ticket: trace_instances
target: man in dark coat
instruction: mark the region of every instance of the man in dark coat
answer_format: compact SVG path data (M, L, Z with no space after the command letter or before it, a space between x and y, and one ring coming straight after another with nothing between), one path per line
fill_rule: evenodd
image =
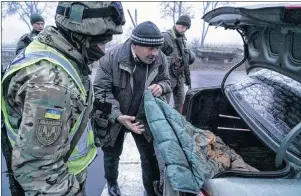
M150 133L147 129L147 125L142 121L143 111L143 95L146 88L151 89L153 96L157 97L165 95L171 91L167 60L165 56L159 49L164 40L163 36L156 25L149 21L140 24L134 28L130 38L123 44L106 53L104 57L100 60L100 67L97 71L94 84L95 99L103 100L106 95L106 101L112 103L112 111L109 117L109 122L108 132L105 137L101 139L101 144L104 155L104 159L105 177L108 183L108 190L110 195L120 195L120 191L117 183L119 158L122 152L125 132L131 132L140 154L143 179L143 183L148 196L155 196L153 182L159 180L160 176L158 165L154 150Z

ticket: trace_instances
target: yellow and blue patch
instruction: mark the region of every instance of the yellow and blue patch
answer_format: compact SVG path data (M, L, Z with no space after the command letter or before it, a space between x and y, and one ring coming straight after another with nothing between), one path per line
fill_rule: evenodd
M45 112L45 113L44 117L46 118L58 120L62 117L61 116L62 112L58 110L54 109L47 109Z

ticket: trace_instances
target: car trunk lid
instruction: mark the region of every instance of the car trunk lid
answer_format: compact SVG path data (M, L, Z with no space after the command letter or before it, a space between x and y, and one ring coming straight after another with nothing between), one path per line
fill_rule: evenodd
M257 136L275 152L279 152L281 143L285 140L289 132L301 122L301 52L301 6L295 6L275 5L273 6L233 7L224 7L213 10L204 15L203 19L211 25L224 27L227 29L236 29L243 32L246 49L247 60L246 61L246 70L248 74L256 68L265 69L252 75L245 80L237 84L231 85L226 87L226 94L229 100L235 109ZM299 134L294 140L286 152L286 159L298 165L301 165L301 135Z

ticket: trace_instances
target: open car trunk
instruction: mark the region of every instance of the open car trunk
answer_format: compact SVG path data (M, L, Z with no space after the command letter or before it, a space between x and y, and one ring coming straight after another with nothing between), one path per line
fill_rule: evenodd
M185 105L190 106L186 108L187 115L186 118L195 126L202 129L209 130L218 136L230 147L236 151L244 160L248 164L267 174L263 177L284 177L290 175L288 165L284 163L281 168L275 168L275 159L276 153L272 150L259 139L254 134L243 120L234 109L226 97L222 93L220 87L214 87L216 88L200 89L191 90L186 97L186 101ZM256 177L256 172L223 172L217 176L234 175L238 176L241 175L250 175ZM262 174L257 176L262 176Z
M196 127L210 131L221 138L225 144L236 151L246 163L260 171L258 172L239 171L229 170L219 173L203 184L202 190L214 196L227 195L256 195L256 188L261 186L270 193L277 188L275 195L300 195L301 186L300 182L301 168L301 45L301 6L289 6L275 4L270 6L238 7L222 7L213 10L204 15L203 19L211 25L236 30L242 36L244 45L244 60L234 67L244 63L248 75L245 80L225 86L203 88L190 90L186 95L183 114L189 122ZM278 187L286 183L296 183L292 186L282 187L279 193Z
M248 75L245 80L227 86L223 89L218 88L198 91L191 96L186 96L187 112L187 118L196 126L209 129L221 137L225 143L237 151L247 163L262 171L273 171L281 169L285 164L282 159L301 168L301 51L301 6L275 4L273 5L241 7L222 7L213 10L204 15L203 19L211 25L237 30L243 38L245 51L244 56L246 71ZM223 90L225 96L221 95Z

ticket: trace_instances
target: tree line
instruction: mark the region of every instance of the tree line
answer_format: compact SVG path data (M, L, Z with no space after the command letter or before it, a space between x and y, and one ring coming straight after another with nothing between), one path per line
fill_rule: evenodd
M35 13L43 15L44 18L50 17L54 17L54 13L51 12L56 9L57 2L46 2L32 1L24 2L13 1L9 2L2 2L2 12L3 20L11 16L18 16L21 21L25 23L31 32L30 16ZM178 17L184 14L188 15L192 18L195 18L195 13L200 12L202 16L212 10L220 6L228 4L229 2L212 1L198 2L202 4L199 8L192 4L196 2L169 1L164 2L159 2L159 6L161 11L161 16L169 18L171 19L174 25ZM202 19L200 24L193 24L198 25L202 32L200 36L195 38L190 41L193 46L203 47L205 42L209 27L208 23L205 23ZM125 28L125 35L129 35L133 27ZM112 45L117 44L116 42L109 44Z

